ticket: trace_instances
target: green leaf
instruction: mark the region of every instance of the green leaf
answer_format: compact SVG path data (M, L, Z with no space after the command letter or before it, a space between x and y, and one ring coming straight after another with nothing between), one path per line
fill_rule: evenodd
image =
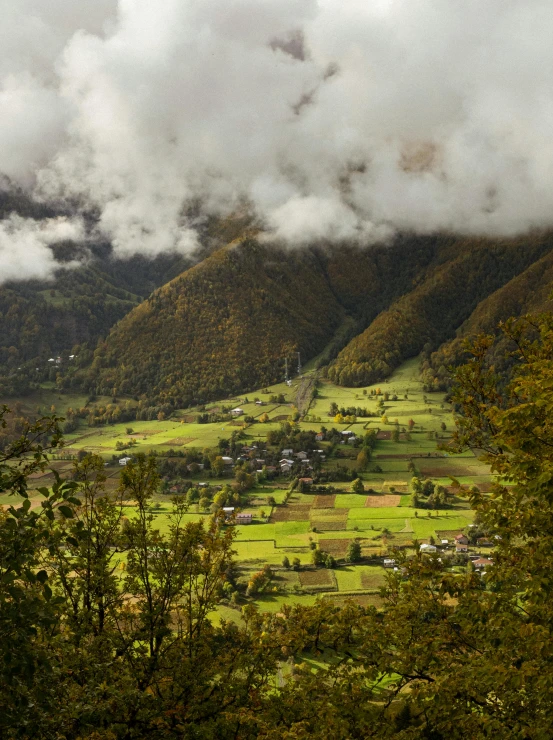
M63 505L59 506L59 508L60 513L66 518L72 518L74 517L74 513L72 509L68 506Z

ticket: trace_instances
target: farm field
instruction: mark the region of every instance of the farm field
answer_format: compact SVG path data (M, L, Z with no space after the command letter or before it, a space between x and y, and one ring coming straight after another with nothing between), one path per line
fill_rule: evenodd
M334 480L332 496L289 489L292 481L285 476L258 484L242 496L242 511L252 515L252 523L235 526L235 548L239 582L245 584L266 565L272 566L272 577L262 592L252 597L262 610L277 611L286 603L313 603L316 598L330 598L337 603L348 597L378 606L386 575L382 559L400 550L412 551L413 539L423 544L466 531L474 516L464 499L455 496L448 508L436 510L412 508L410 489L414 466L420 477L450 487L454 478L465 486L476 485L486 490L492 480L491 472L472 455L449 456L438 448L438 443L447 440L454 425L452 411L441 393L424 393L419 376L419 362L415 358L402 365L388 381L364 388L342 388L320 378L316 395L296 429L317 432L323 427L352 432L360 439L370 429L376 433L376 443L364 471L355 473L363 480L364 493L353 493L350 480ZM71 473L71 459L82 450L96 453L105 459L108 491L117 489L120 469L118 458L144 451L179 461L190 452L218 448L220 442L238 430L243 445L267 444L267 435L293 416L298 380L289 385L282 383L200 409L179 410L169 419L129 422L90 428L82 418L76 430L66 436L66 448L53 463L61 475ZM359 449L346 443L331 446L323 440L320 447L327 455L323 470L357 470ZM170 492L157 494L151 511L161 532L167 532L170 525ZM236 420L216 423L197 423L197 413L218 411L222 406L244 410ZM365 407L371 415L356 418L353 423L337 423L329 413L332 402L341 407ZM86 401L85 397L55 396L53 388L44 388L41 405L55 405L57 412ZM338 561L332 570L311 565L315 548L331 555ZM240 620L240 603L223 603L214 618ZM362 563L353 564L343 561L352 540L361 544ZM191 503L186 519L192 523L210 514ZM199 471L186 476L195 487L210 481L208 472ZM221 486L233 484L232 471L210 482ZM51 474L37 478L37 487L51 484ZM10 504L8 497L1 498L0 505ZM268 399L280 396L280 404ZM258 420L265 413L269 422Z

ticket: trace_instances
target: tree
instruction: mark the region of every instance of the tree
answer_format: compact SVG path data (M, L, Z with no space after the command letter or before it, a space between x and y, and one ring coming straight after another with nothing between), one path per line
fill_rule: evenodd
M370 451L366 448L362 448L357 456L357 465L360 470L365 470L370 460Z
M325 564L325 553L319 549L317 548L312 550L311 562L317 567Z
M395 426L391 434L391 440L394 442L399 442L400 438L400 434L399 427Z
M290 567L290 561L288 557L289 556L284 556L282 560L282 566L289 570Z
M260 417L259 420L262 423L266 423L270 421L268 413L264 412Z
M347 562L358 562L362 556L361 547L360 543L356 540L352 540L348 546L347 551L346 558Z
M363 482L359 477L352 482L351 488L352 492L356 494L360 494L364 493L365 489L364 488Z

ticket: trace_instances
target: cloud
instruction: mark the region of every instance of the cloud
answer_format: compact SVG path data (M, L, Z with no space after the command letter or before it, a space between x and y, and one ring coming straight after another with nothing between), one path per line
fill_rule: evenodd
M99 212L98 228L121 257L170 251L192 253L198 244L194 224L187 219L188 205L200 202L205 213L224 214L247 202L266 227L267 236L293 246L322 241L348 241L367 245L401 230L509 236L535 228L550 228L553 220L553 146L552 45L553 18L548 0L464 0L347 0L159 0L99 0L93 4L59 0L45 5L38 0L4 0L0 47L0 171L41 198L65 199Z
M42 279L52 278L56 270L62 267L55 259L50 246L63 241L82 241L85 237L85 231L81 221L62 217L46 219L40 222L14 215L0 221L0 283L17 280ZM66 262L62 266L66 268L76 266L76 262Z

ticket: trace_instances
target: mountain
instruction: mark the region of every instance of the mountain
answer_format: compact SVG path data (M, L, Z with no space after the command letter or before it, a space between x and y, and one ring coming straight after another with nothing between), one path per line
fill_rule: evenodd
M553 288L553 252L549 252L516 277L481 301L469 317L458 329L454 338L444 343L435 352L425 351L422 366L423 378L429 390L447 390L450 384L449 367L463 364L469 358L465 348L465 340L482 333L496 335L493 350L494 365L498 373L505 374L509 371L511 364L508 351L510 342L498 329L498 325L510 318L529 314L553 311L553 303L551 299Z
M276 249L258 238L259 230L246 213L229 218L205 220L200 230L202 247L194 259L173 255L117 261L109 244L59 244L51 247L61 265L54 281L4 284L0 289L0 397L24 395L36 381L53 380L60 389L142 398L153 406L184 407L273 383L283 377L285 356L293 363L298 351L304 363L316 357L321 371L338 384L358 386L381 380L407 358L423 353L426 387L447 387L447 366L463 357L462 337L481 330L491 331L499 320L545 305L553 279L552 234L537 234L510 240L403 234L389 244L365 248L320 246L299 250ZM0 217L15 211L31 216L55 215L57 211L29 202L20 194L4 197L0 194ZM63 263L79 257L83 265L76 269L63 269ZM59 363L48 363L48 359L60 357Z
M244 232L251 220L247 215L240 214L224 219L205 219L199 223L200 248L197 254L187 257L177 254L166 254L151 258L139 255L127 260L118 259L108 243L90 242L83 244L64 242L52 245L51 249L60 267L53 280L44 281L34 280L0 284L0 397L22 395L29 391L33 382L55 379L65 372L68 354L78 354L77 364L83 366L90 364L98 340L105 338L112 326L138 305L156 289L166 283L217 248ZM67 215L62 207L34 202L24 192L11 188L0 190L0 219L16 214L23 217L37 219ZM62 366L48 364L48 358L61 356ZM82 265L68 270L63 266L74 259Z
M541 235L525 239L507 240L461 239L445 242L440 250L438 263L420 273L418 285L395 301L345 347L327 369L327 376L336 383L348 386L368 385L389 375L403 360L417 355L424 350L436 349L444 342L454 337L456 331L487 297L539 260L553 248L553 235ZM512 305L510 310L518 314L518 305Z
M325 350L332 356L335 336L349 338L343 331L345 320L351 334L360 330L394 298L410 288L419 271L436 259L436 242L411 238L409 249L404 238L391 246L364 251L348 248L327 251L311 249L282 251L264 246L251 237L222 248L157 291L120 321L96 352L94 361L83 382L92 392L143 396L153 402L184 406L272 383L284 375L284 357L291 359L298 350L305 362Z

